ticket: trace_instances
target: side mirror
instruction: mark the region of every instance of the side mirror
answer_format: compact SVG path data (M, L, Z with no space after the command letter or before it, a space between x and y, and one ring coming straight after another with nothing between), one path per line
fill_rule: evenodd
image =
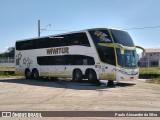
M98 43L99 47L100 46L112 47L119 48L122 55L123 53L124 55L124 51L127 50L135 50L137 48L141 49L142 51L143 49L143 53L141 54L145 55L146 54L145 49L139 46L130 47L126 46L121 45L123 44L113 43Z
M137 48L141 49L143 51L142 55L145 56L146 54L146 53L145 49L139 46L134 46Z

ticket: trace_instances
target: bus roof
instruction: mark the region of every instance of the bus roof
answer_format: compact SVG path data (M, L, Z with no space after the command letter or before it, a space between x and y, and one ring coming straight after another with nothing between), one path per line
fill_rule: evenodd
M100 30L105 29L113 29L115 28L89 28L91 29L86 29L77 31L73 31L62 33L56 34L45 36L40 37L28 38L20 40L15 41L18 42L23 41L36 39L43 38L51 37L61 35L71 34L75 33L84 32L91 30L95 30L102 29ZM116 30L120 30L121 29L114 29ZM123 31L122 29L121 31Z

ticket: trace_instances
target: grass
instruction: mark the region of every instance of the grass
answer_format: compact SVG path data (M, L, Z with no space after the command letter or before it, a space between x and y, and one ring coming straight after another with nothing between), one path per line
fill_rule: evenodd
M155 75L160 76L160 67L140 67L140 74L144 74L149 75L151 76L150 80L147 80L147 82L152 83L160 84L160 77L155 77Z
M11 78L22 79L26 77L23 76L11 75L0 75L0 78Z
M140 67L140 74L160 74L160 67Z
M0 71L15 71L15 67L13 66L6 67L2 66L0 66Z
M149 83L153 83L160 84L160 78L153 78L147 81Z
M0 78L24 78L24 76L21 76L15 75L14 70L15 72L15 67L11 66L12 67L8 67L0 66Z

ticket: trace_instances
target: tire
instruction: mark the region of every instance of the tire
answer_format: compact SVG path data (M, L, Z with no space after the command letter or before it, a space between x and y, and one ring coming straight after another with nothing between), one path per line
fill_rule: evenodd
M109 80L107 86L108 87L115 87L114 81L113 80Z
M82 78L83 74L82 74L81 70L78 69L73 72L73 76L72 80L78 82L82 82Z
M89 82L93 84L100 85L100 82L97 78L96 72L93 70L89 70L87 76Z
M36 80L40 79L39 78L39 74L38 70L34 70L33 73L33 78Z
M29 69L25 71L25 75L26 79L30 79L31 78L31 74L32 74L30 70Z

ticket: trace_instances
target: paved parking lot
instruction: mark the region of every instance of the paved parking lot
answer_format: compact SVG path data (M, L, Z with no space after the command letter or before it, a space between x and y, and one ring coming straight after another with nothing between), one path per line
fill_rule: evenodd
M146 83L144 81L140 81L126 82L117 83L115 87L113 88L106 87L105 85L97 86L90 84L86 82L78 83L67 81L62 81L40 80L18 79L0 79L0 111L47 111L104 111L160 111L160 85L156 84ZM69 118L72 119L74 118Z

